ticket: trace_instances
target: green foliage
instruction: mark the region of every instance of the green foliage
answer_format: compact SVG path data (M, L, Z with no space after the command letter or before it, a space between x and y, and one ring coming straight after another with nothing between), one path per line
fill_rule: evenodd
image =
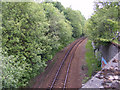
M59 10L61 11L59 12L64 12L65 9L63 5L59 2L52 2L52 3L54 6L55 7Z
M52 3L54 7L56 7L60 12L64 13L65 17L68 21L67 22L69 21L71 23L69 23L72 27L72 37L77 38L78 38L83 35L84 28L85 18L81 13L80 11L76 10L72 10L71 8L67 8L65 9L63 5L59 2L52 2L48 0L49 1L44 2L47 3Z
M73 32L72 36L75 38L79 38L83 33L83 31L85 19L82 15L80 11L74 10L70 9L72 8L67 8L64 12L65 15L67 20L71 22L71 26L73 27L72 33Z
M4 56L6 51L8 54L5 59L4 58L6 64L4 65L6 66L5 73L3 73L3 76L6 76L4 79L3 80L3 86L7 87L12 86L13 88L15 83L15 87L25 86L30 78L33 77L38 74L40 69L41 69L45 66L45 62L44 59L48 59L49 58L45 56L51 55L49 51L51 50L51 46L48 44L49 40L47 36L45 36L45 34L48 30L48 26L49 26L45 18L45 14L43 9L42 8L42 7L35 3L12 3L6 3L6 2L1 5L3 5L2 10L2 15L3 21L2 26L2 42L3 52ZM12 71L14 71L14 73L10 73L8 72L8 68ZM14 82L11 84L8 82L13 82L8 80L14 80L14 78L16 78ZM23 68L23 64L25 68L21 71L20 72L19 67L21 69ZM9 63L7 63L7 61L10 61L14 64ZM16 76L17 72L19 74L21 73L21 75ZM15 67L17 67L12 69L11 66L12 64L14 68ZM10 78L9 76L13 76L9 79ZM12 58L8 58L11 57L12 55ZM16 84L18 81L19 83ZM15 65L16 62L17 65ZM20 82L22 84L19 84ZM29 68L28 66L29 64ZM15 71L13 70L15 69ZM5 75L9 75L7 76ZM7 59L9 60L6 60Z
M94 72L98 70L100 70L100 61L98 61L94 54L94 50L91 44L91 40L88 40L87 44L86 45L87 53L86 51L85 57L87 64L88 70L88 74L90 78Z
M104 42L109 42L113 40L113 38L116 38L116 33L119 29L120 27L118 25L118 2L96 2L96 9L94 13L94 16L93 14L89 20L88 18L88 22L87 20L85 27L86 32L85 32L90 39L97 42L101 41Z
M72 17L79 14L78 19L80 20L75 23L74 19L74 26L73 28L72 23L71 21L67 20L64 14L64 7L58 2L52 3L48 2L50 3L42 2L44 3L24 2L3 2L2 5L2 47L3 67L2 80L3 88L10 88L14 87L16 88L21 87L25 87L28 83L30 79L34 77L38 74L42 72L46 66L46 61L51 60L53 56L56 52L60 50L69 43L75 39L72 36L74 32L76 32L77 36L81 35L81 31L77 31L77 30L82 28L83 22L79 16L83 18L84 17L80 16L82 14L78 11L76 11L72 12L76 15L71 16ZM74 27L76 27L77 29L73 32ZM81 23L79 24L76 23Z
M44 3L42 4L46 12L46 15L50 25L48 36L49 34L50 38L54 38L52 39L53 41L53 43L51 43L53 46L53 48L57 48L62 45L64 45L68 44L69 40L71 40L72 36L71 37L72 33L72 27L70 26L70 22L66 20L63 13L59 13L61 12L56 8L52 5L54 4L48 3ZM55 46L56 43L56 47Z
M6 88L15 87L16 88L20 86L26 86L24 85L28 84L28 80L26 79L30 78L30 74L29 76L28 71L31 72L32 71L32 67L31 69L30 64L28 64L25 60L25 58L21 58L21 61L19 61L19 57L17 55L16 57L12 55L10 56L3 56L3 65L4 63L3 68L3 77L2 75L3 83L3 87Z
M120 44L120 42L117 40L119 39L115 39L113 42L117 44Z

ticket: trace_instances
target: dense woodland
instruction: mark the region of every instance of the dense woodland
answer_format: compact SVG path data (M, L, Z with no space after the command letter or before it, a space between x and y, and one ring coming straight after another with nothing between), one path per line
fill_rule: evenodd
M2 78L3 82L3 87L23 87L27 85L30 79L34 77L44 70L47 61L52 59L52 58L56 53L75 39L80 37L82 34L83 29L85 20L84 16L82 15L80 11L73 10L70 8L65 8L58 2L47 2L39 3L29 2L31 3L25 2L3 2L2 5L2 40L3 70L3 74Z
M120 18L118 16L118 8L119 10L118 2L96 2L95 5L95 11L91 18L86 21L84 17L81 13L80 11L71 9L70 7L66 8L59 2L44 2L40 3L30 2L2 2L2 53L3 69L2 80L3 88L6 87L6 88L11 87L24 87L28 84L29 80L39 74L44 70L47 65L46 64L47 61L52 59L55 54L66 46L72 41L85 35L92 40L99 43L102 41L103 42L107 42L111 41L116 38L115 37L116 33L119 28L118 22Z

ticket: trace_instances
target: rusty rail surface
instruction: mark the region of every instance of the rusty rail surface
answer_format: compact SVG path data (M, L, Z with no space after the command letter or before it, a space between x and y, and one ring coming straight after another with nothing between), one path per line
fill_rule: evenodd
M73 45L68 51L62 61L59 68L58 67L57 73L56 73L54 78L50 87L50 90L52 89L56 81L60 71L63 65L69 54L75 45L77 45L74 52L73 53L70 60L67 68L67 72L65 77L63 89L65 88L67 80L70 67L72 59L73 59L74 55L75 52L80 43L85 39L87 38L84 37L79 40L74 44Z

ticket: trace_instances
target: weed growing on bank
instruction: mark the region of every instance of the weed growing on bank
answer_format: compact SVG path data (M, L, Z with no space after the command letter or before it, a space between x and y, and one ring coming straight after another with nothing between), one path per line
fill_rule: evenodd
M88 71L88 76L90 77L96 73L96 71L99 71L101 69L100 64L100 62L96 57L94 53L94 50L91 44L93 42L90 40L89 39L86 45L87 52L86 53L85 58L87 63Z

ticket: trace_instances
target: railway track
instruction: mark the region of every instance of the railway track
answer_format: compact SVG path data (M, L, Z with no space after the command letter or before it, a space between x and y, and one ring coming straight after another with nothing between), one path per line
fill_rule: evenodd
M67 81L69 73L70 67L72 60L74 57L75 52L80 43L86 39L84 38L80 38L82 39L77 40L67 52L64 57L55 75L55 77L54 77L52 82L49 88L50 88L50 90L53 88L58 88L58 87L55 86L59 86L59 88L60 88L64 88L62 89L66 88ZM61 76L65 78L60 78ZM64 73L66 74L63 74Z

